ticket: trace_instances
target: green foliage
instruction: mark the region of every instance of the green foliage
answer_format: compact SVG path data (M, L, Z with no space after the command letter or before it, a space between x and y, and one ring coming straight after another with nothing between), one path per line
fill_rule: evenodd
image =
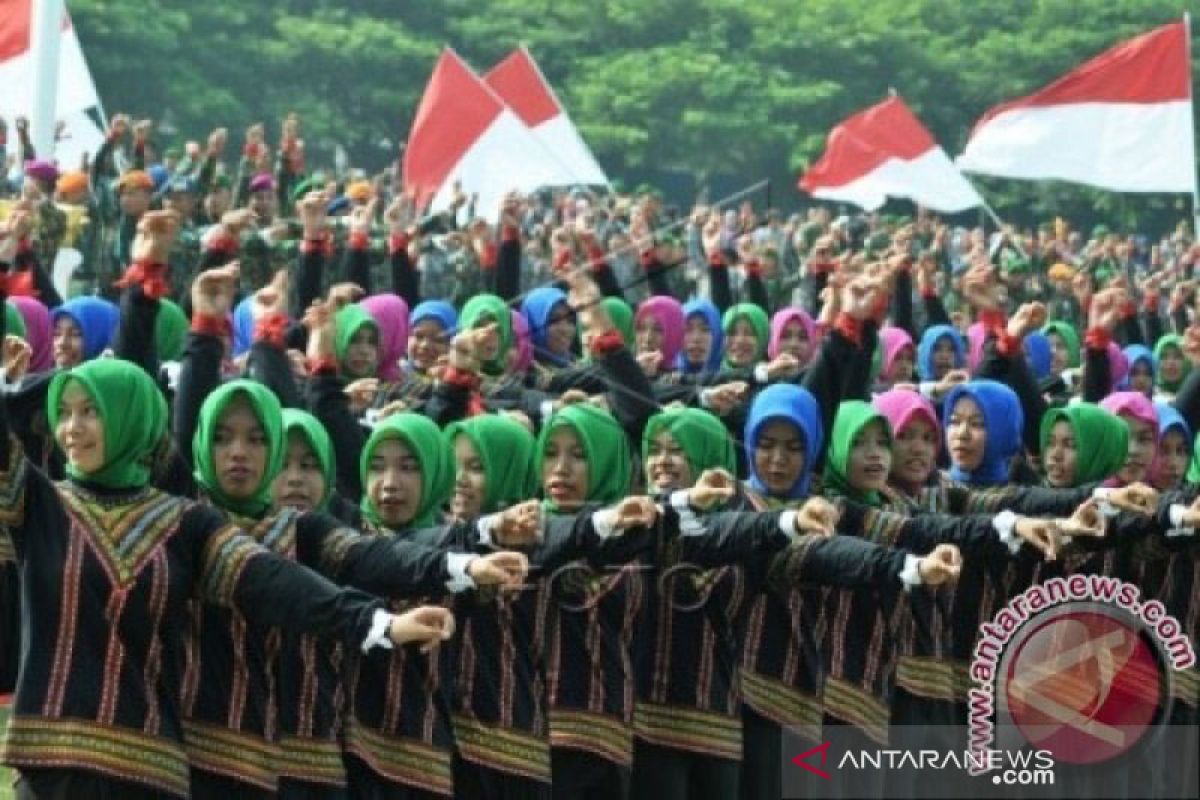
M72 0L71 7L107 110L170 120L179 137L201 139L216 125L230 126L235 145L247 124L265 120L271 141L278 141L278 123L290 109L302 113L312 163L328 163L335 144L345 146L355 163L374 169L388 163L405 134L438 51L448 43L482 72L522 41L530 47L603 165L632 182L681 173L692 186L770 178L777 187L793 187L797 172L819 155L831 125L896 89L951 153L961 150L973 122L990 105L1026 93L1123 38L1179 17L1176 0L976 0L970 3L941 0L634 0L445 0L439 3L397 3L392 0L300 0L256 4L219 0L199 5L178 0ZM1188 206L1173 197L1121 197L1065 185L986 181L981 185L1002 215L1021 220L1053 214L1103 215L1116 224L1166 222ZM793 205L803 198L791 188L774 192L774 202Z

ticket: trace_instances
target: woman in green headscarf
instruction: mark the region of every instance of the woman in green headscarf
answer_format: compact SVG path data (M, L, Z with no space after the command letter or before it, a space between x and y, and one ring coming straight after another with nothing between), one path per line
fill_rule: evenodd
M338 311L335 318L336 336L336 355L340 371L348 379L372 378L378 376L380 334L378 324L368 311L359 305L351 304Z
M1081 355L1079 335L1071 324L1061 321L1051 321L1043 327L1042 332L1050 340L1052 352L1051 375L1060 376L1065 369L1078 369L1081 364Z
M1129 426L1118 417L1097 405L1089 403L1076 403L1063 408L1049 410L1042 418L1040 429L1041 449L1047 484L1054 488L1076 488L1102 481L1115 475L1125 463L1129 450Z
M618 297L606 297L600 302L607 312L613 325L620 333L627 348L633 348L635 340L634 321L634 312L629 303Z
M372 527L398 532L406 529L427 527L435 523L448 499L453 483L453 463L450 449L440 429L427 417L413 413L403 413L388 417L376 427L367 441L360 456L359 471L364 491L361 507L365 519Z
M722 319L722 326L725 336L725 362L727 366L737 368L752 367L764 358L769 338L769 319L765 311L754 303L741 303L728 308Z
M887 419L870 404L860 400L842 401L838 408L831 433L824 475L826 489L832 494L844 496L864 504L878 507L884 504L884 494L891 466L891 430Z
M1154 347L1153 353L1157 366L1156 383L1159 390L1171 395L1177 393L1191 371L1191 363L1183 353L1183 338L1175 333L1161 336Z
M209 395L201 408L199 422L193 437L192 450L195 463L194 477L199 485L218 507L238 517L256 519L263 517L272 505L271 486L282 465L285 452L281 406L275 395L262 384L248 380L236 380L222 385Z
M491 324L496 324L497 336L483 345L479 354L483 372L492 377L498 376L505 371L508 361L508 355L515 343L511 314L508 304L499 296L488 294L481 294L471 298L464 307L459 318L459 330L465 330L481 327Z
M536 492L536 482L533 470L534 437L523 425L506 416L484 414L447 426L445 435L453 450L455 466L455 479L449 512L456 519L471 520L488 513L492 513L534 497Z
M538 440L536 471L540 475L547 506L553 512L573 513L586 503L610 504L625 496L630 487L632 464L625 432L618 421L609 413L589 404L581 403L567 406L555 413L543 427Z
M154 336L157 358L162 362L178 361L183 357L189 326L188 318L177 304L167 298L160 298L159 307L155 320Z
M272 492L275 509L289 507L300 511L327 510L334 491L335 479L335 464L332 443L328 433L316 418L306 412L295 409L283 409L282 421L286 443L285 455L281 468L272 485Z
M642 454L647 486L659 494L690 488L704 471L711 469L721 469L733 475L737 468L733 443L723 423L714 415L704 410L687 407L666 409L650 418L646 426L642 443Z

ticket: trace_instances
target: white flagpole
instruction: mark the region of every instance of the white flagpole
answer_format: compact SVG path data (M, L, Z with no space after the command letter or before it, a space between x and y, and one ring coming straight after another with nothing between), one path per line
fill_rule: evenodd
M35 0L31 9L31 48L34 65L33 94L33 107L31 111L31 136L39 157L53 160L55 151L56 111L59 77L60 47L64 0Z

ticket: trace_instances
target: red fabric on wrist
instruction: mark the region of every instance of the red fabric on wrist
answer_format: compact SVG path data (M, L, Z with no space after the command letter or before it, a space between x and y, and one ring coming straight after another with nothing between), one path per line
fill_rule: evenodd
M5 279L5 289L8 295L14 297L21 296L39 298L41 293L36 289L33 270L15 270L8 273Z
M328 235L319 239L304 239L301 245L301 252L304 254L318 254L322 255L326 258L332 258L334 254L334 248L332 238Z
M439 380L444 383L468 390L474 390L479 387L481 380L477 374L452 366L443 371Z
M256 322L254 330L254 340L264 342L280 349L285 348L287 333L289 329L290 321L287 315L281 312L275 312L259 318Z
M1135 302L1132 300L1127 300L1122 306L1120 314L1123 320L1126 320L1132 317L1135 317L1137 313L1137 308Z
M761 278L762 274L762 268L760 263L756 261L749 261L742 264L747 277Z
M32 239L29 235L19 240L17 246L15 255L18 256L26 255L34 251Z
M240 245L236 237L229 235L213 236L206 245L206 249L210 252L221 253L230 256L235 256L238 252Z
M329 376L333 376L337 374L338 368L337 358L333 356L322 356L315 358L310 358L306 359L307 368L310 376L316 376L320 375Z
M231 327L228 318L217 315L195 313L192 318L190 326L191 333L221 337L230 335Z
M715 251L708 256L708 263L711 268L725 268L727 265L723 254L719 251Z
M835 271L837 266L837 262L818 261L810 264L811 269L816 273L820 274L821 273L827 274Z
M593 338L589 344L589 350L592 355L596 357L604 356L617 351L625 347L624 339L621 334L617 329L613 328L600 335Z
M140 285L146 296L152 299L160 299L170 294L170 286L168 281L169 267L166 263L141 262L135 262L127 268L122 277L113 285L117 288L124 289L136 284Z
M572 254L570 250L564 249L554 254L553 263L553 269L556 271L565 269L572 265Z
M410 242L410 238L407 233L401 233L399 234L390 234L388 241L388 251L389 255L393 255L402 250L407 250Z
M1007 358L1011 358L1022 353L1023 347L1023 340L1019 337L1010 334L1005 330L997 331L997 350L999 354Z
M1160 304L1160 296L1156 291L1145 295L1144 299L1145 309L1150 312L1157 312Z
M993 332L998 336L1006 332L1007 323L1005 315L1002 311L994 309L980 312L977 321L982 324L985 331L989 332Z
M498 255L499 249L497 244L493 241L488 241L484 243L483 250L479 257L481 267L485 270L494 270L498 261Z
M1112 340L1111 334L1107 329L1096 327L1088 329L1085 335L1085 345L1090 349L1103 350L1107 349Z
M520 240L520 232L518 227L511 225L504 225L502 228L501 238L503 242L514 242Z
M862 329L861 322L853 317L847 312L840 312L832 328L850 341L857 347L862 347Z
M597 273L602 272L607 269L607 264L606 255L603 249L598 244L593 236L590 235L585 238L585 245L590 267L593 273Z
M352 232L348 239L348 244L351 250L361 251L368 250L370 245L370 239L369 235L361 232Z
M654 266L657 262L654 249L650 248L640 253L639 259L642 267L648 269Z

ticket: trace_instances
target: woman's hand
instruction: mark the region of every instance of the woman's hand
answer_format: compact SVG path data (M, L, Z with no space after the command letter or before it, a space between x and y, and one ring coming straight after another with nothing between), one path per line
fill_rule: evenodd
M398 614L394 615L388 633L389 638L395 645L420 644L421 653L429 653L436 649L440 644L453 636L455 629L455 618L449 610L440 606L420 606Z

